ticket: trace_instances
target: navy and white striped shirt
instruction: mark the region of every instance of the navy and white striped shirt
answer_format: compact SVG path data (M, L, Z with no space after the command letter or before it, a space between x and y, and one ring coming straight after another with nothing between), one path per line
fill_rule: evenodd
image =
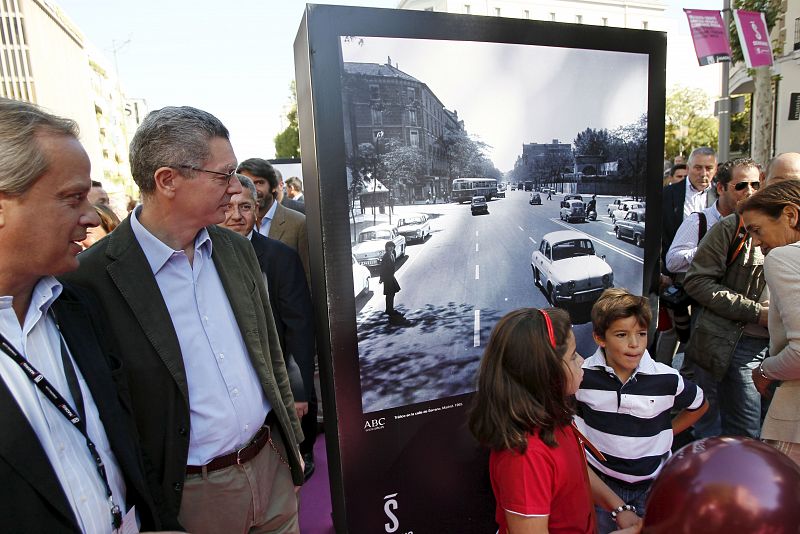
M584 377L576 396L579 403L575 420L579 429L607 458L603 464L588 454L588 461L600 472L623 482L635 483L654 479L669 456L673 440L670 410L697 410L703 403L703 391L691 382L685 381L675 369L654 361L646 350L636 370L624 385L606 361L603 349L599 349L583 363Z

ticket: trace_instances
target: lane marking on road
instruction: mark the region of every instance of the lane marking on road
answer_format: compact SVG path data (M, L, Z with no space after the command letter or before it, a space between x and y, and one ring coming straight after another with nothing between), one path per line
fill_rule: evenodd
M474 313L474 319L473 342L473 347L480 347L480 310L475 308Z
M477 231L476 229L475 236L478 237L479 233L478 229Z
M534 244L538 243L537 242L536 240L529 236L529 240Z
M562 226L585 236L595 242L599 243L620 254L641 264L643 264L643 259L640 258L599 238L576 229L576 228L561 221L551 218L551 221Z
M614 224L603 221L596 221L599 222L608 226L614 227L615 226Z
M475 251L478 252L479 252L479 245L477 242L475 245Z
M611 231L607 231L605 232L609 235L611 235L615 236L615 232Z
M520 226L518 226L519 230L524 232L523 228Z
M475 268L475 279L478 280L479 278L479 265L476 265Z

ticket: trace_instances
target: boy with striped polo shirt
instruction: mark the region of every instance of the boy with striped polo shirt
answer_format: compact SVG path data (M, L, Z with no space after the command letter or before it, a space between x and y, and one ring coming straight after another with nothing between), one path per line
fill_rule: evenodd
M708 408L702 390L692 383L683 379L675 369L653 360L646 349L648 343L647 334L651 316L648 300L619 288L612 288L605 291L592 308L593 338L600 347L583 365L584 379L576 395L578 405L575 421L579 429L605 456L603 463L587 454L590 465L607 485L641 516L644 512L644 505L651 483L669 457L674 436L694 424ZM617 530L612 514L597 508L598 531L602 534ZM673 410L679 412L675 418L670 417Z

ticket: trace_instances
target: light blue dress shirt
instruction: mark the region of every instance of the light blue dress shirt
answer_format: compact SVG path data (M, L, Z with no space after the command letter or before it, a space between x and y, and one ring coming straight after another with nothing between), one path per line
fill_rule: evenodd
M269 232L271 225L271 223L277 209L278 201L275 197L271 206L265 215L259 223L257 231L261 234L268 237Z
M191 431L187 464L192 465L205 465L216 457L233 451L248 443L262 425L270 407L251 362L237 322L212 258L212 243L206 229L202 229L195 238L193 259L191 265L183 250L174 250L150 233L138 220L139 207L131 215L132 230L148 261L168 310L177 336L183 359L188 387Z

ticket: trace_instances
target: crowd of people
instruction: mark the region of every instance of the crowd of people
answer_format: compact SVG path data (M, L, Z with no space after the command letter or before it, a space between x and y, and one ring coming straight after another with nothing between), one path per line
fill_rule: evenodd
M213 115L192 107L166 107L147 115L130 146L131 171L142 198L120 222L101 183L91 180L90 164L75 123L27 103L0 98L0 400L6 431L0 443L0 496L5 504L4 529L28 532L110 532L128 522L143 530L187 530L191 532L299 532L297 490L313 473L318 408L314 380L316 354L302 180L283 177L266 159L236 159L226 127ZM638 532L649 490L673 449L685 440L722 435L763 439L800 465L800 161L800 153L780 154L763 170L750 158L736 158L718 165L712 148L699 148L671 168L663 196L661 288L670 304L670 314L661 314L655 339L647 337L654 320L648 300L619 287L606 290L591 309L596 352L584 360L577 352L568 314L558 309L523 309L509 313L496 324L482 359L469 427L479 442L491 448L490 471L501 532ZM397 316L392 303L398 290L392 246L387 246L381 269L387 315Z
M490 476L496 500L496 520L502 533L562 532L639 533L650 488L673 450L691 440L722 435L763 440L800 466L800 153L779 154L764 169L750 158L736 158L718 165L714 150L703 146L670 168L663 193L662 262L660 286L670 313L663 313L655 339L647 339L652 320L649 300L617 287L605 290L592 309L593 336L598 350L585 360L578 354L567 314L557 309L524 309L509 313L497 323L482 359L469 424L475 439L491 449Z

